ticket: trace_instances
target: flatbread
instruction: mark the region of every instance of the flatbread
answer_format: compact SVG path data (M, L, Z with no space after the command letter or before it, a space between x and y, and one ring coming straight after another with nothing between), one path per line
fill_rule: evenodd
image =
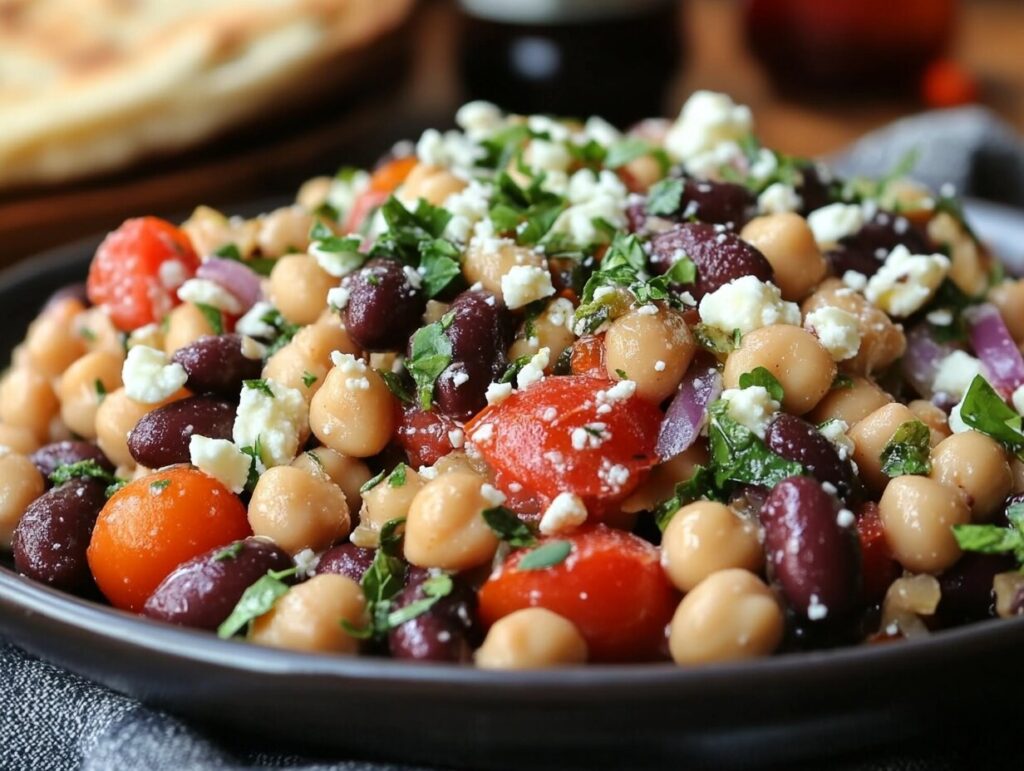
M395 26L408 14L413 0L0 0L0 185L57 181L118 167L144 154L188 145L240 121L302 86L303 79L317 77L317 69L347 51L364 46Z

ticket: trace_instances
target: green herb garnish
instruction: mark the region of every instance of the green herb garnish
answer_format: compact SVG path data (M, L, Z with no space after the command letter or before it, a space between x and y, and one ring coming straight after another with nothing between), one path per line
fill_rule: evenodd
M482 513L484 520L498 538L512 546L517 548L533 546L536 542L536 538L530 527L510 510L501 506L485 509Z
M517 564L516 569L522 571L526 571L544 569L555 566L561 563L568 557L572 550L571 542L564 540L553 540L545 543L524 554Z
M202 314L211 328L214 335L221 335L224 331L223 316L221 310L215 307L204 303L193 303Z
M280 598L288 591L289 587L282 579L293 576L298 570L294 567L285 570L268 572L247 588L228 617L217 629L217 635L223 639L230 638L251 624L253 620L269 612Z
M906 475L927 475L931 472L930 455L930 430L921 420L909 420L900 425L886 444L880 456L883 472L890 477Z
M754 386L760 386L765 388L773 400L777 402L782 402L784 395L783 387L779 381L770 371L763 367L756 367L753 371L741 374L739 378L739 387L743 389Z
M446 333L454 318L454 312L448 312L438 321L421 328L413 335L410 358L406 361L406 368L416 384L419 404L423 410L430 411L436 380L452 360L452 344Z

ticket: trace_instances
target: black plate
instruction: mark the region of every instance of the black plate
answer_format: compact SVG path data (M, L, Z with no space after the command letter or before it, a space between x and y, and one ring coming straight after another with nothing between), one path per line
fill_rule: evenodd
M173 628L47 589L0 567L0 631L32 653L133 696L178 713L304 749L477 768L518 766L543 767L758 765L866 747L945 730L962 735L972 720L988 719L994 683L1000 693L1019 694L1024 686L1024 619L985 622L908 642L781 656L750 662L685 670L668 664L586 667L530 673L498 673L460 667L302 654L219 640L208 634ZM0 276L0 305L6 310L0 343L5 357L45 298L55 287L83 276L94 241L55 252ZM974 221L984 236L1019 252L1004 252L1013 269L1024 263L1024 215L996 207L973 207Z

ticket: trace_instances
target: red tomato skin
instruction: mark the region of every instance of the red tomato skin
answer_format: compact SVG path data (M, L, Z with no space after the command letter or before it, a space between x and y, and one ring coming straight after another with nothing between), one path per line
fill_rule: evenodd
M665 576L660 561L658 548L634 535L602 525L584 527L571 535L548 540L569 540L574 550L561 564L539 570L519 571L516 565L529 550L516 551L485 582L479 593L479 614L486 626L515 611L529 607L543 607L572 621L587 641L590 659L594 661L642 661L663 657L665 631L678 603L678 595Z
M173 260L181 265L172 272L176 283L193 276L200 262L186 233L169 222L155 217L128 219L117 229L108 234L98 249L91 264L87 284L88 295L91 302L106 308L114 324L123 331L129 331L160 320L179 303L174 286L168 287L161 276L161 266Z
M394 437L406 453L413 468L424 466L432 466L437 460L454 450L449 432L460 428L455 421L434 411L426 412L414 405L404 405L401 411Z
M878 602L883 599L889 586L900 574L900 567L893 557L885 538L877 504L870 502L863 505L858 514L856 525L858 537L860 542L861 562L865 600L869 602Z

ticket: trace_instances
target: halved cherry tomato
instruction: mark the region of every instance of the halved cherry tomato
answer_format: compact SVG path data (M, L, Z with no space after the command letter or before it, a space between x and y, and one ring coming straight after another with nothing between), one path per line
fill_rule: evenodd
M467 435L497 474L496 483L507 494L517 492L515 484L536 495L546 504L562 492L573 492L583 499L592 517L614 511L621 500L630 495L657 461L655 443L662 415L658 408L639 397L607 393L616 385L615 381L588 377L549 377L484 410L467 427Z
M454 450L450 432L458 430L459 426L453 420L434 411L426 412L414 405L406 405L402 408L395 434L398 443L406 453L410 463L414 468L432 465L440 458Z
M181 563L220 545L228 544L251 534L245 507L238 497L217 481L200 471L182 466L156 472L131 482L112 496L99 514L87 552L89 565L98 586L114 607L137 612L158 584Z
M900 567L893 557L885 538L877 504L868 501L860 510L856 524L861 550L861 561L863 580L862 587L867 602L878 602L883 598L889 586L900 575Z
M570 367L573 374L601 378L607 378L605 359L604 334L583 337L574 342L570 356Z
M601 525L585 528L563 538L546 539L544 543L560 540L570 542L572 550L563 562L547 568L522 570L517 567L529 550L515 551L485 582L479 593L479 613L486 626L521 608L539 606L560 614L574 623L587 641L591 659L602 661L644 660L657 657L664 641L665 629L678 603L678 595L668 581L660 564L658 549L637 536Z
M350 233L359 232L365 221L373 211L380 207L403 182L419 161L415 156L403 156L386 162L374 171L370 179L368 188L356 198L346 219L344 229Z
M160 320L179 303L174 290L186 279L193 276L200 262L186 233L169 222L155 217L143 217L125 221L119 228L108 235L98 249L90 267L87 286L89 299L95 304L105 307L115 325L122 330L129 331Z

